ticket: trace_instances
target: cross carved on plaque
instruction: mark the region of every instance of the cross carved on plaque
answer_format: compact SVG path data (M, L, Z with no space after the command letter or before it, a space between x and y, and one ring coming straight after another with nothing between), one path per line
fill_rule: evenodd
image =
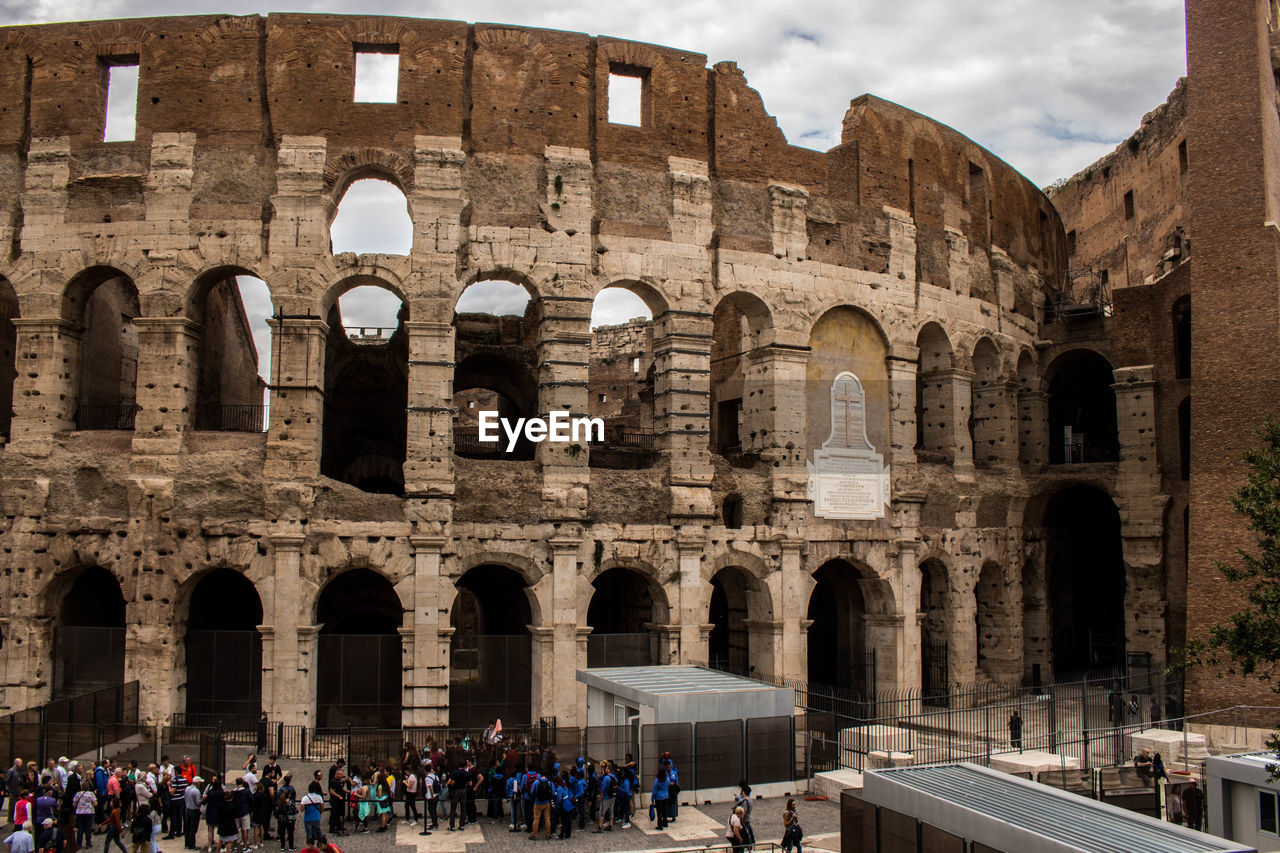
M852 447L851 420L853 404L860 402L860 396L855 392L852 381L846 379L839 383L833 397L835 401L843 404L844 418L844 447Z

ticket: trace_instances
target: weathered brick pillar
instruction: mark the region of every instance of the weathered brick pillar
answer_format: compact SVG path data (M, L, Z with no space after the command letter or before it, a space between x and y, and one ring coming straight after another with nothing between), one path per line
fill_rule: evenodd
M669 310L654 320L655 377L654 404L658 444L668 468L672 502L671 517L673 525L688 521L696 523L715 517L716 512L709 489L714 471L709 447L710 407L710 349L712 338L711 314Z
M710 586L702 580L701 564L706 548L706 540L700 537L678 538L674 543L677 555L680 582L679 589L680 663L706 666L708 659L708 637L712 626L707 623Z
M974 423L973 444L973 460L976 467L993 468L1009 467L1015 462L1018 448L1014 438L1014 399L1015 383L999 381L988 384L983 384L973 389L973 415Z
M264 613L264 621L271 620L259 628L263 636L263 705L270 719L294 725L314 725L314 671L314 655L308 664L302 660L302 629L311 627L309 615L299 612L301 553L305 540L299 533L287 532L270 535L269 542L272 550L273 570L270 610Z
M404 676L403 724L407 726L448 726L449 640L451 631L441 631L442 626L449 629L448 606L441 603L442 576L442 552L448 540L438 536L410 536L414 557L413 599L409 627L412 652Z
M769 466L772 485L772 524L785 524L789 521L800 522L808 518L810 503L807 496L807 473L804 449L805 374L809 353L808 347L777 342L747 353L748 377L746 398L752 415L748 423L749 428L762 430L764 435L757 445L761 460Z
M454 463L452 421L452 391L454 360L454 328L449 322L408 321L405 325L409 340L407 435L407 452L404 467L406 497L420 505L426 521L448 521L454 489Z
M52 449L52 436L56 431L74 429L77 392L74 381L78 374L81 344L81 331L77 326L60 318L13 318L17 336L15 351L17 367L13 398L14 416L12 421L10 447L25 455L46 457Z
M1120 367L1114 372L1120 454L1117 481L1118 503L1121 516L1122 548L1126 571L1125 618L1126 652L1149 652L1153 667L1162 668L1165 662L1165 611L1167 607L1163 561L1163 516L1169 496L1160 493L1160 475L1157 463L1155 385L1152 366Z
M139 336L138 370L136 384L136 403L139 408L135 420L133 451L135 455L176 455L180 452L183 434L193 428L195 398L198 375L199 326L184 317L138 317L133 320Z
M892 277L915 282L917 275L916 260L917 238L917 228L909 212L886 206L882 208L886 218L890 248L888 275Z
M272 332L272 382L269 394L270 420L267 439L264 478L267 484L294 481L311 481L319 476L323 415L324 362L328 325L317 317L283 314L267 320Z
M1019 458L1022 468L1028 473L1036 473L1042 471L1048 463L1049 451L1048 394L1040 390L1030 390L1023 388L1017 394L1018 406Z

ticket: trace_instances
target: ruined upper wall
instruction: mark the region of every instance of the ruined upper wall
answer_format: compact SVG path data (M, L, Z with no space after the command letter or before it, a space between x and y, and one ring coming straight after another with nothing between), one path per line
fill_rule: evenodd
M1165 103L1143 117L1140 129L1112 152L1051 190L1051 197L1066 228L1070 268L1091 268L1100 274L1105 271L1112 289L1147 283L1171 270L1189 249L1190 230L1184 206L1189 168L1187 149L1187 80L1182 78Z
M539 172L548 146L588 150L595 167L596 228L602 234L669 239L670 157L707 163L712 181L717 246L778 254L773 235L779 208L801 212L812 258L843 266L887 272L891 228L913 213L920 229L919 280L951 288L956 256L973 254L974 294L996 299L989 260L992 246L1045 280L1055 277L1059 224L1043 195L1020 175L956 131L869 95L852 102L842 145L826 154L790 145L734 62L708 67L702 54L584 34L448 21L329 15L276 14L261 16L193 16L0 28L0 192L16 255L22 251L20 200L45 139L70 147L65 219L70 224L154 219L147 209L154 133L183 133L193 140L191 222L245 220L271 223L279 142L288 137L322 137L331 206L350 180L374 170L409 187L414 178L415 136L458 139L468 156L463 185L473 225L539 226L547 196ZM103 143L107 67L130 58L141 66L135 141ZM397 104L353 103L355 47L394 49L401 57ZM608 123L608 77L612 68L645 78L642 127ZM1023 293L1018 308L1030 317L1032 299ZM970 180L972 168L983 169L984 180Z

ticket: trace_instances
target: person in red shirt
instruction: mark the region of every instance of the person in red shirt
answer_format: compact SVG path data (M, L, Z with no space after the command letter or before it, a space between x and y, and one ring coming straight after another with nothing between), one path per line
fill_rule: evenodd
M23 824L31 820L33 803L32 796L29 790L23 787L15 807L14 816L14 822L16 827L21 828Z
M192 763L189 756L184 755L183 759L178 771L189 784L191 784L197 772L195 767Z

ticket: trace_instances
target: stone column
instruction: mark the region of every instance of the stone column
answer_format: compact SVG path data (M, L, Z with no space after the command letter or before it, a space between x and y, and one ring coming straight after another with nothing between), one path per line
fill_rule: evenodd
M779 571L770 573L766 581L773 599L776 617L782 621L781 652L775 658L776 674L798 675L803 672L807 678L807 619L809 595L814 585L812 577L803 570L803 556L806 543L803 539L786 538L779 542Z
M1013 394L1017 385L1011 382L1000 381L975 387L973 391L974 446L972 452L975 466L986 468L1007 468L1016 463L1018 447L1015 438Z
M654 320L655 416L658 444L667 465L672 499L671 519L673 524L699 523L717 516L709 490L714 470L709 447L710 423L710 352L712 325L710 314L670 310Z
M747 619L744 624L748 631L748 652L749 666L754 668L756 674L766 677L782 677L786 674L779 665L783 655L783 638L785 630L785 623L782 619L764 620Z
M1126 567L1126 593L1125 598L1126 652L1149 652L1154 669L1165 665L1165 612L1167 608L1163 564L1163 516L1169 496L1160 492L1161 482L1157 463L1155 385L1152 366L1119 367L1114 372L1120 452L1117 481L1118 502L1121 516L1122 551Z
M949 608L950 620L947 632L949 681L953 683L968 684L977 680L977 608L975 588L979 575L980 559L975 555L967 555L956 559L952 571Z
M14 414L9 446L28 456L47 456L52 448L52 437L55 432L74 429L77 389L73 381L78 375L82 331L74 324L59 318L13 318L17 337L15 349L17 368L13 397Z
M329 326L319 318L284 314L271 318L273 360L270 393L270 421L267 439L264 478L268 484L295 481L313 481L319 476L322 434L325 345Z
M903 619L902 650L899 679L902 687L922 687L922 656L921 615L919 611L921 580L919 558L925 547L919 533L922 509L926 499L924 494L902 494L892 500L894 526L898 534L896 541L899 579L898 600Z
M296 706L302 707L302 714L294 714L294 719L301 723L314 726L318 721L318 678L319 640L322 624L298 624L296 631L298 660L296 680L298 695L293 700Z
M536 724L541 716L554 716L557 705L554 688L555 656L555 630L551 627L530 625L529 630L531 637L531 721Z
M134 322L139 338L138 369L136 383L136 403L138 407L133 440L134 455L174 455L179 454L184 433L193 428L198 376L199 326L184 317L136 317Z
M585 652L585 634L580 635L577 588L579 577L579 553L582 543L580 539L565 537L553 539L549 543L552 554L552 611L550 615L552 656L550 672L544 671L542 692L551 702L544 705L544 715L556 715L558 725L578 726L586 703L586 688L575 679L580 658Z
M707 624L709 597L709 585L702 581L701 564L706 545L705 538L683 538L674 542L678 560L679 584L680 663L706 666L708 657L706 638L710 628Z
M449 651L447 641L442 643L441 625L448 627L448 607L441 607L442 570L442 551L448 540L438 536L410 536L414 557L414 604L407 628L412 642L412 653L404 677L404 726L448 726Z
M894 473L910 470L899 466L913 466L916 462L914 450L917 436L916 389L919 349L915 347L897 346L894 354L888 357L887 361L890 396L890 448L886 456Z
M1027 473L1037 473L1044 470L1048 463L1049 449L1048 394L1041 391L1022 389L1017 394L1018 408L1019 455L1021 465Z
M263 659L264 675L262 687L263 704L269 718L294 725L314 725L315 696L312 676L306 671L310 668L302 659L301 629L310 623L309 615L299 612L301 589L301 552L306 538L296 533L277 533L269 537L273 560L271 611L264 614L264 624L259 629L263 635Z
M784 525L791 521L799 522L808 518L810 502L807 497L807 474L804 453L805 372L809 354L808 347L775 342L747 353L747 389L756 393L743 395L749 428L763 434L755 448L769 468L772 482L772 524Z
M884 695L905 686L903 669L905 629L906 619L900 614L864 614L866 648L876 649L876 671L874 689L878 695ZM910 621L915 622L913 613Z
M546 418L550 412L568 412L571 419L588 414L588 372L591 338L589 323L592 303L590 297L549 295L540 300L541 321L539 325L538 358L539 363L538 396L539 416ZM585 438L581 442L556 443L545 441L537 445L537 458L541 468L543 512L545 518L557 520L578 520L587 512L590 477L588 444ZM570 291L585 289L566 282L561 286Z
M454 464L452 422L452 389L454 362L454 330L451 323L411 321L405 323L409 346L408 369L407 452L404 467L406 497L420 500L428 504L428 515L431 521L448 521L454 489ZM444 504L433 511L429 509L437 504Z

